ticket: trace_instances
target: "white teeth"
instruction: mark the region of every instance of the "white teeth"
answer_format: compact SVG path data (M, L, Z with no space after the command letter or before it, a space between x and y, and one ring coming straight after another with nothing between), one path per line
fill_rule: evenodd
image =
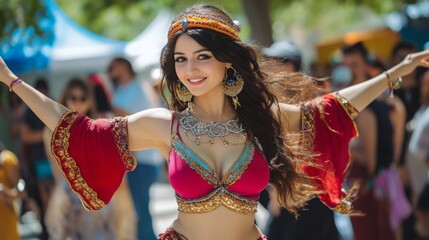
M190 82L194 83L204 80L204 78L200 78L196 79L189 79Z

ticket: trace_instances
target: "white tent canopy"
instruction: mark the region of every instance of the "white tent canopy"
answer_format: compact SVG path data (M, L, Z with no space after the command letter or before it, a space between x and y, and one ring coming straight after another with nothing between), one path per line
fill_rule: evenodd
M49 71L55 73L73 72L77 73L104 72L111 58L123 55L123 50L126 42L116 41L103 37L92 32L79 25L69 17L64 12L54 1L50 1L49 7L50 7L54 16L55 22L54 30L55 34L55 40L50 52L51 60L49 67Z
M158 15L146 28L146 29L135 38L126 45L124 50L125 56L131 60L136 71L140 72L146 68L155 66L159 66L159 62L161 51L167 42L167 33L173 17L172 12L162 11Z

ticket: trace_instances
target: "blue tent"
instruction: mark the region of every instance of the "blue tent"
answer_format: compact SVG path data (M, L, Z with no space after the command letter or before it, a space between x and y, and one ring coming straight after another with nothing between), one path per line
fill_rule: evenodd
M48 34L49 38L42 40L34 39L34 29L19 30L15 31L11 41L0 43L0 54L5 60L12 71L20 74L29 72L33 70L47 70L56 72L65 71L70 71L91 72L104 69L111 57L123 55L123 50L126 42L116 41L100 36L90 31L79 25L69 17L57 4L54 0L45 0L47 8L48 17L40 20L40 24ZM32 39L31 44L29 43L28 39Z
M87 72L104 71L111 58L117 56L122 56L126 42L112 40L96 34L80 26L64 13L60 8L53 0L49 0L49 6L54 16L55 22L54 28L55 38L52 48L49 51L50 61L49 70L56 72L70 71Z
M15 29L10 38L7 38L0 43L0 54L11 69L13 71L17 73L25 73L33 70L44 69L48 66L49 60L49 56L47 55L47 51L54 41L53 26L55 21L51 11L47 8L46 15L39 18L38 20L39 28L44 32L45 36L43 39L35 35L35 30L32 26L26 29Z

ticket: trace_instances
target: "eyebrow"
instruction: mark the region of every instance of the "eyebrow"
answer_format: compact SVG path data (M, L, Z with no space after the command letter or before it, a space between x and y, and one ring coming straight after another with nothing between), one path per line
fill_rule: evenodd
M205 51L210 51L206 48L202 48L202 49L197 50L192 53L194 54L199 53ZM180 55L186 55L182 52L174 52L174 55L177 55L175 54Z

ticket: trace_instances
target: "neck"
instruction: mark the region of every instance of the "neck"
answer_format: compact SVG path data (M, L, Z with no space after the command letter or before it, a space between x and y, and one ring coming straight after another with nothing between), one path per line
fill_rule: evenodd
M130 75L126 75L124 76L119 78L118 81L119 79L119 84L123 86L124 85L128 84L130 82L134 79L134 76Z
M212 96L204 96L194 97L194 115L198 118L204 121L208 121L223 122L230 120L236 117L236 113L226 96L221 92L221 94L212 94Z

